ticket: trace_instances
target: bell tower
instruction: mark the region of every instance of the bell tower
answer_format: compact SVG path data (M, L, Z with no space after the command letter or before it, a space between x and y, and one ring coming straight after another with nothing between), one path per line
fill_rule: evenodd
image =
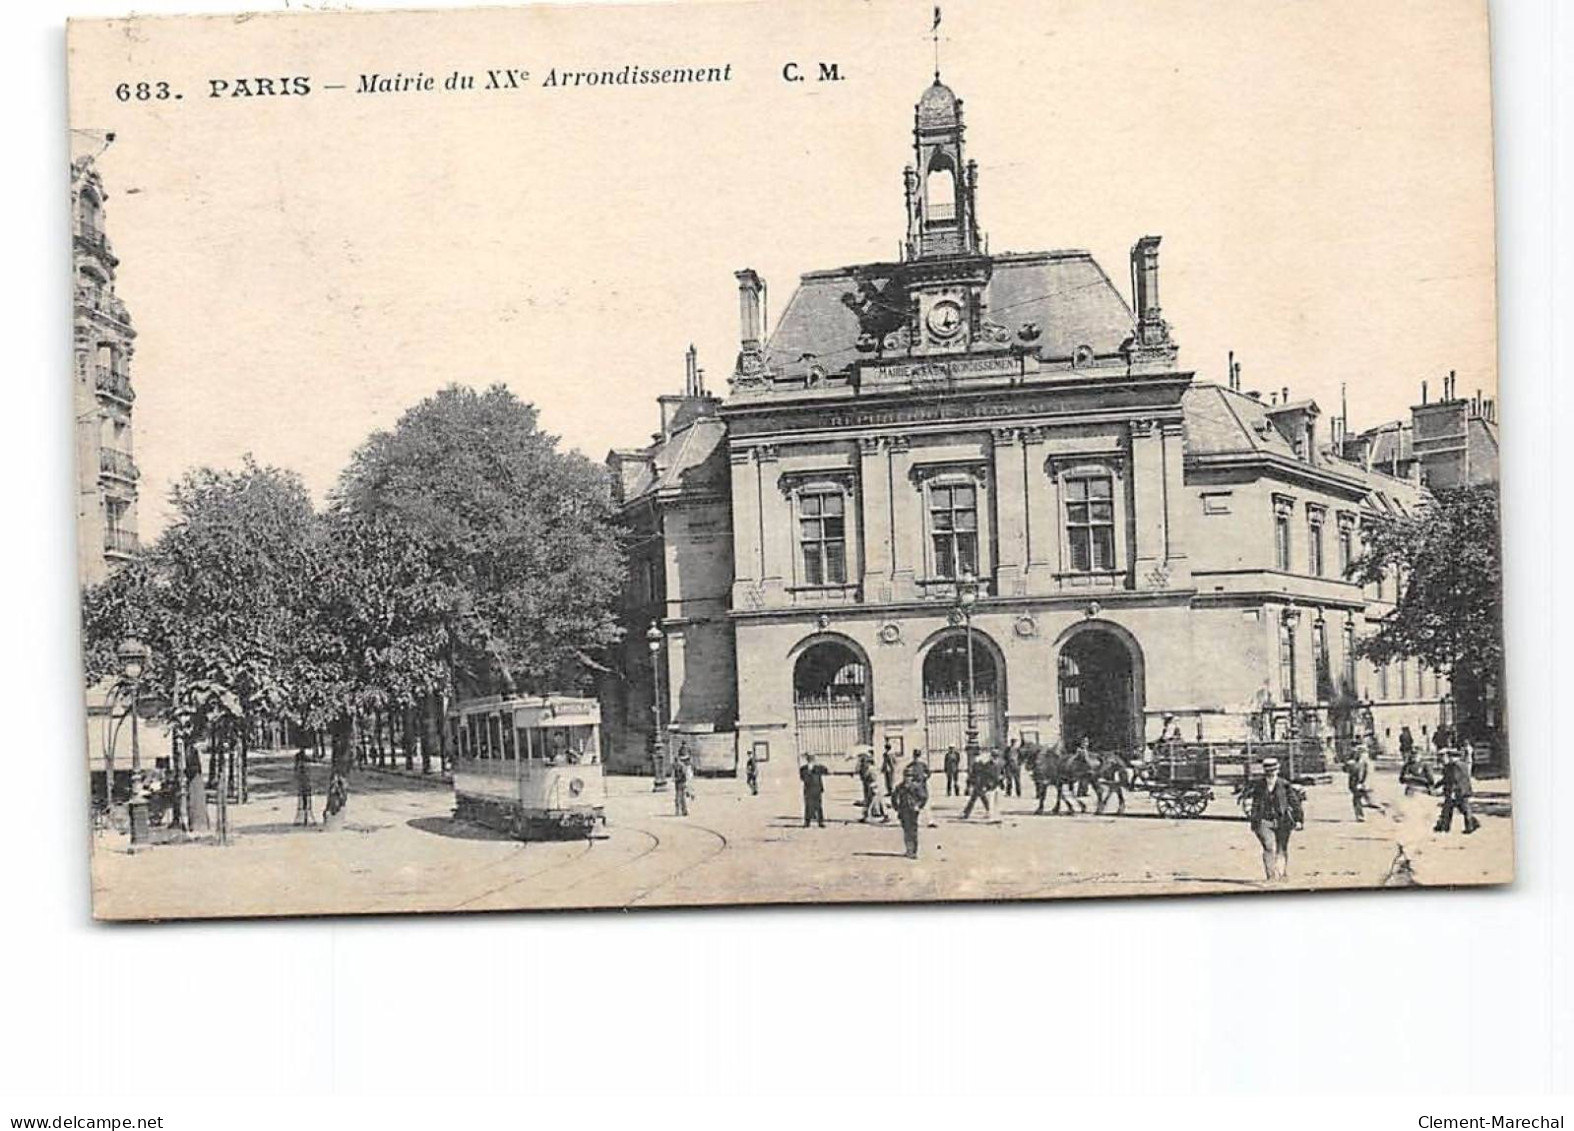
M904 171L908 220L907 257L911 260L979 254L981 246L975 205L977 170L975 162L963 160L963 104L937 75L934 83L925 91L915 109L915 164Z

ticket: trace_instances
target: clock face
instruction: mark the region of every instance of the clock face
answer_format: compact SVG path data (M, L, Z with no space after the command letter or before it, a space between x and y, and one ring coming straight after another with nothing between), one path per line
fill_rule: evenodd
M962 328L962 312L960 306L955 301L947 299L936 302L930 309L927 320L928 327L937 338L948 339L955 336Z

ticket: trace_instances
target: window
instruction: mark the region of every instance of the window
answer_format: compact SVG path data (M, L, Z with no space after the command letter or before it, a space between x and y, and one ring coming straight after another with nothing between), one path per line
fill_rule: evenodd
M1340 519L1338 533L1338 545L1339 567L1341 577L1348 577L1354 558L1354 536L1353 523Z
M1066 518L1071 568L1080 572L1115 570L1115 547L1112 479L1107 476L1083 476L1067 479L1066 484Z
M1275 528L1276 566L1281 571L1289 571L1291 551L1290 520L1289 514L1282 511L1276 511Z
M1399 679L1399 697L1401 701L1409 698L1408 662L1401 660L1398 665Z
M1324 524L1324 512L1320 509L1308 509L1308 561L1309 571L1313 576L1322 577L1325 571L1323 534Z
M1292 689L1294 682L1295 648L1294 634L1292 625L1281 621L1279 632L1280 687L1281 699L1285 702L1292 702Z
M1387 663L1376 665L1376 671L1378 687L1378 700L1387 701L1389 697L1389 667Z
M966 574L978 575L978 533L977 490L972 485L938 486L931 487L929 494L929 510L935 572L938 577L956 578Z
M1319 702L1327 702L1333 699L1334 693L1332 682L1330 661L1325 622L1319 619L1313 622L1313 641L1315 672L1316 697Z
M845 519L845 495L834 492L805 493L799 497L800 537L804 584L811 586L844 585L847 577Z
M1356 646L1354 624L1347 620L1343 628L1343 674L1344 690L1350 694L1355 694L1356 676Z

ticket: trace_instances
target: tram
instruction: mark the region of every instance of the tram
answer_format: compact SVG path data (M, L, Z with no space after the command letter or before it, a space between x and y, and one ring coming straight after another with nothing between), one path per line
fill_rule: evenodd
M604 825L606 791L601 760L600 707L595 699L553 696L492 696L459 702L447 717L454 758L455 817L508 833L520 839L540 839L554 835L591 835L597 825Z

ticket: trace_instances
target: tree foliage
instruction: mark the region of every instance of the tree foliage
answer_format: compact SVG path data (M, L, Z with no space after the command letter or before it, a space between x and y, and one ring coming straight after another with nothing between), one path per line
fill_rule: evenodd
M1449 677L1495 678L1503 659L1501 588L1502 584L1498 495L1495 486L1487 485L1438 492L1414 513L1366 520L1363 528L1364 554L1352 565L1351 578L1366 585L1398 577L1398 596L1393 609L1359 645L1362 654L1379 664L1401 657L1415 658Z
M406 412L393 430L374 434L353 457L336 490L332 508L339 517L356 516L404 543L430 567L422 610L440 610L441 634L452 672L461 683L493 690L506 683L537 692L576 688L586 682L588 660L619 637L613 610L625 567L604 470L575 452L560 452L557 438L538 429L536 410L499 385L480 392L452 385Z

